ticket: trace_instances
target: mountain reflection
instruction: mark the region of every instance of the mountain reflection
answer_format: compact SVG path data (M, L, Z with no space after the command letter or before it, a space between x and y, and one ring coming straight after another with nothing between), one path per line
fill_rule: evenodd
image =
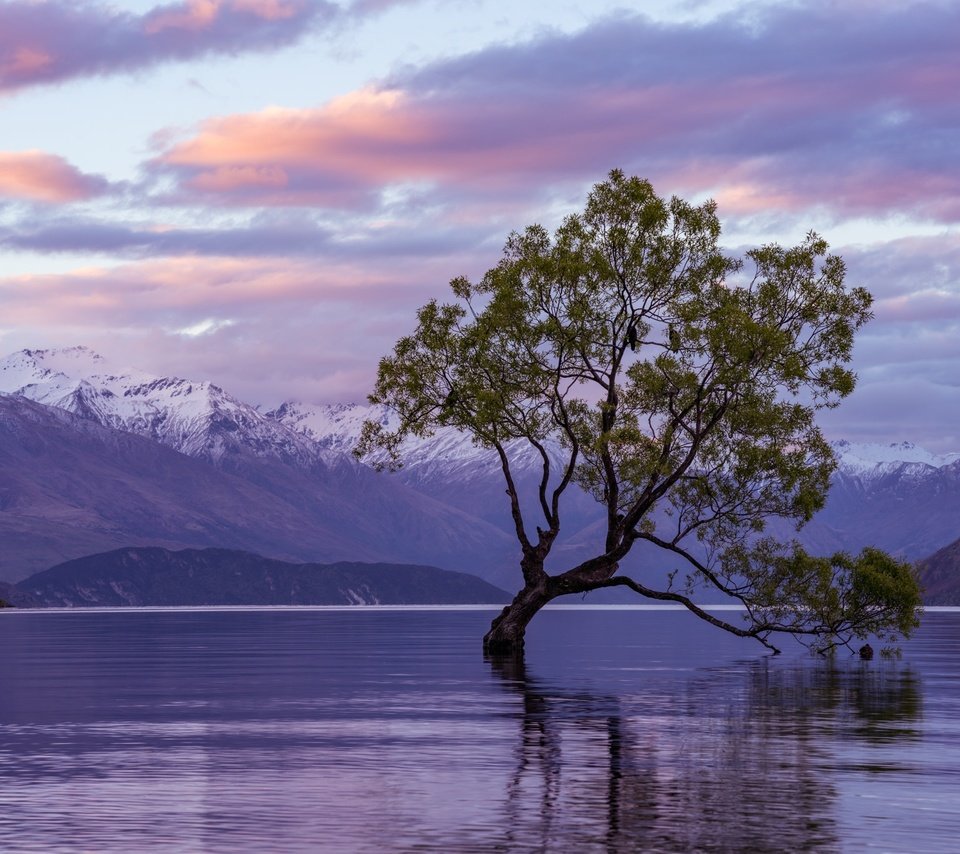
M604 694L570 690L536 679L519 657L490 659L491 670L520 701L514 763L505 804L506 847L558 850L580 846L610 850L725 851L835 850L841 847L838 823L841 806L834 780L835 769L844 767L843 744L882 744L918 737L922 693L916 675L901 665L803 661L793 666L763 658L732 668L696 673L682 690L661 695L638 684L635 693ZM865 770L881 773L888 768L879 761Z

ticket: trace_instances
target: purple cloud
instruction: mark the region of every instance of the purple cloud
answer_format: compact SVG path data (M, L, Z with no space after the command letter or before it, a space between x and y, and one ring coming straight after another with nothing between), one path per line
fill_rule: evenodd
M882 8L869 16L849 8L812 9L776 8L748 25L731 16L704 24L660 25L640 17L614 17L572 35L550 35L530 43L498 47L397 74L377 87L353 93L314 109L279 109L211 119L192 137L169 146L150 166L178 181L183 196L214 204L351 207L366 205L385 186L419 181L471 199L527 195L549 182L594 179L616 164L680 193L710 192L727 213L794 212L820 205L841 216L907 213L946 223L960 220L960 175L954 167L954 141L960 128L960 75L952 34L960 30L960 6Z
M211 229L155 228L139 227L93 220L64 218L58 220L21 222L12 227L0 227L0 248L39 252L104 253L127 257L202 255L248 257L317 254L329 243L329 231L306 222L273 226Z
M271 49L293 43L314 26L332 21L338 13L338 7L323 0L190 0L157 6L143 16L122 12L110 5L66 0L45 0L38 2L16 0L0 4L0 92L10 92L34 85L61 82L71 78L146 68L162 62L188 59L212 53L228 54Z
M0 249L49 253L90 253L132 258L192 256L320 258L338 262L360 263L364 259L373 264L380 259L440 258L463 257L483 246L490 230L485 227L438 226L425 230L415 224L377 225L371 228L362 223L353 223L351 229L338 231L329 226L319 224L310 216L260 215L246 225L217 228L149 227L77 217L22 219L14 225L0 225Z

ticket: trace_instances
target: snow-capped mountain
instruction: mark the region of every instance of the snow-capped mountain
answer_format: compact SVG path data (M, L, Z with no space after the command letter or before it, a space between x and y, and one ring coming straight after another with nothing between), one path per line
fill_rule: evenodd
M364 421L371 420L379 422L388 429L395 429L399 423L396 415L379 406L351 404L315 405L292 401L288 401L266 415L308 436L324 447L344 453L351 453L360 435ZM408 442L404 450L418 449L416 461L410 463L416 465L438 459L451 462L460 459L476 459L482 456L466 435L452 428L440 428L435 435L427 439Z
M314 405L291 401L265 414L253 405L238 400L210 381L155 376L133 369L117 369L87 347L76 347L53 350L23 350L0 360L0 393L18 394L45 405L54 406L107 426L147 436L190 456L217 460L240 451L300 464L351 455L365 420L376 420L393 429L396 417L381 407L355 404ZM402 450L405 482L433 481L438 475L453 480L482 473L499 474L499 462L489 450L476 446L468 436L452 428L439 428L430 438L408 439ZM934 454L907 441L884 444L854 443L840 439L832 444L838 459L838 472L855 477L877 478L896 472L923 475L960 461L960 453ZM511 461L518 470L539 472L539 460L522 442L512 446Z
M497 527L387 476L381 476L344 453L324 447L305 434L236 399L209 382L155 377L139 372L113 369L94 353L81 347L63 351L23 351L0 361L0 390L10 402L25 399L123 434L137 434L249 482L273 498L261 506L288 506L287 523L282 512L262 519L263 526L271 529L269 550L259 550L268 556L294 556L303 560L357 559L361 554L390 562L412 562L477 572L494 581L516 567L516 541ZM44 475L21 462L17 464L18 496L37 493L36 478ZM64 532L60 559L83 556L70 543L86 542L85 523ZM0 446L0 459L26 460L22 447L30 438L21 432L10 436L11 455ZM185 544L250 548L239 543L231 532L222 532L208 542L191 541ZM67 442L58 440L59 453L38 457L47 468L59 466ZM45 501L40 508L31 505L22 513L46 520L51 502ZM106 483L97 493L99 504L115 500ZM131 529L127 545L143 544L144 540ZM22 526L19 511L4 520ZM284 548L281 542L285 535L291 546Z
M359 439L365 420L377 421L391 431L398 426L397 416L383 407L372 405L348 404L314 405L289 401L266 415L308 436L324 448L350 454ZM400 449L406 481L430 476L440 468L446 476L474 474L478 469L500 473L500 464L494 453L475 444L468 435L451 427L440 427L429 437L408 439ZM540 470L540 459L524 441L507 443L507 453L517 471ZM385 458L375 454L368 462L372 463ZM554 450L554 463L560 457Z
M189 456L205 458L218 463L227 455L248 454L308 466L319 458L317 445L274 419L267 418L250 405L241 402L210 382L152 376L141 371L113 369L101 356L82 346L59 350L23 350L0 361L0 393L17 394L46 405L57 407L106 426L150 437Z
M516 542L497 456L454 429L442 428L429 438L408 440L402 451L404 468L395 475L377 474L350 456L365 420L372 419L393 427L389 414L377 407L354 405L320 406L289 402L268 413L237 399L210 382L151 376L137 371L116 369L85 347L65 350L24 350L0 361L0 391L73 413L86 421L148 438L255 484L294 509L289 517L300 520L285 535L314 543L335 531L341 545L321 557L350 557L351 542L360 552L390 561L409 560L477 571L487 579L508 586L516 567ZM937 455L907 442L882 445L834 442L839 465L826 506L798 535L804 544L820 554L874 545L913 559L930 554L960 536L960 454ZM588 496L572 486L562 507L563 532L555 550L556 568L595 550L600 507ZM541 461L527 447L518 444L509 452L531 526L538 519L536 493ZM284 552L309 560L320 556L313 545L308 553L292 548ZM209 545L242 546L223 538Z
M960 453L935 454L908 441L895 442L886 445L877 443L854 443L844 440L832 442L832 447L837 457L839 470L847 475L876 477L906 468L910 472L921 475L932 469L940 469L960 460Z

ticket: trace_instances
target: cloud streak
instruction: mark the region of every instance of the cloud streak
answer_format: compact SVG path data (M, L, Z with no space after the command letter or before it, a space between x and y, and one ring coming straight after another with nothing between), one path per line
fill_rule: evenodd
M109 185L105 178L81 172L61 157L40 151L30 151L18 152L0 151L0 199L13 199L47 203L64 203L88 200L107 192Z
M65 215L57 217L22 218L14 224L0 226L0 249L44 253L92 254L135 259L196 256L246 258L309 258L330 262L368 263L373 267L382 260L467 258L482 249L488 236L486 227L459 227L436 225L426 230L417 224L350 223L340 228L322 224L308 216L258 216L245 225L192 228L111 223L87 217Z
M144 69L164 62L185 60L211 54L232 54L273 49L293 43L314 27L334 20L339 8L322 0L189 0L157 6L143 16L122 12L112 6L71 0L16 1L0 3L0 93L13 92L35 85L58 83L74 78Z
M276 404L289 397L363 401L375 370L375 357L392 346L398 328L406 326L415 308L436 291L436 283L449 277L449 259L424 258L399 270L394 262L354 258L328 259L322 264L313 259L200 257L155 259L119 265L83 268L60 274L0 276L0 303L5 307L0 323L0 338L5 352L28 346L63 346L64 341L81 340L107 355L157 373L220 378L231 390L255 402ZM184 335L184 330L201 331L207 334Z
M363 315L372 306L381 314L400 307L406 310L435 289L436 262L426 259L400 275L387 258L380 263L362 263L360 258L329 259L321 265L312 259L209 257L179 257L156 259L111 266L81 268L65 273L0 277L0 296L5 307L3 323L24 326L109 326L117 328L160 326L180 329L209 317L236 316L255 324L264 310L312 305L320 314L338 304Z
M51 221L34 220L21 222L14 226L0 227L0 247L19 251L111 254L122 257L176 256L195 255L250 257L318 254L328 245L330 234L326 229L307 223L225 228L185 228L137 226L80 218L61 218ZM2 160L0 160L0 184L2 184Z

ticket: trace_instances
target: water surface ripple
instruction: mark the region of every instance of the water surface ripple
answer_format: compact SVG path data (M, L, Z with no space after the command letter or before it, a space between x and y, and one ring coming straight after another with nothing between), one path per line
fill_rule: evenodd
M128 611L2 614L0 624L0 846L4 851L191 852L302 851L956 851L960 821L960 613L930 613L899 661L815 660L798 650L776 657L674 610L546 611L532 624L525 661L484 662L478 644L492 611L350 610Z

